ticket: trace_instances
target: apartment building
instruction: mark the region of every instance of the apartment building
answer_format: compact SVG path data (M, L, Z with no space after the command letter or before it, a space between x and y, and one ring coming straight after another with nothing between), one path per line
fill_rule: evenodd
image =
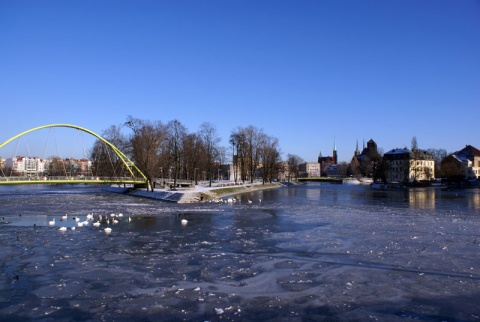
M321 173L321 167L320 163L316 162L306 162L299 165L299 177L320 177Z
M401 149L394 149L384 154L385 176L387 182L402 182L429 181L434 179L435 163L434 157L426 151L418 149L412 151L406 148Z
M18 157L12 157L5 160L5 168L13 170L11 172L21 175L35 175L43 173L46 169L47 161L43 159L36 157L26 157L22 156Z

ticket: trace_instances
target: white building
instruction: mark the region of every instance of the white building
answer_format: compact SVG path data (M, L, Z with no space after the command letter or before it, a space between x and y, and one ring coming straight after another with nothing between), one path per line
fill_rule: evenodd
M321 173L321 166L319 162L306 162L299 165L299 177L320 177Z
M394 149L384 154L385 174L387 182L403 182L426 181L434 179L435 164L434 157L424 150L417 150L411 151L406 148L401 149Z
M459 162L464 173L464 177L467 179L476 179L480 178L480 151L471 145L467 145L464 149L453 153L452 156Z
M15 157L9 158L5 160L5 167L12 170L15 173L22 175L35 175L40 174L44 172L46 167L46 160L36 157L25 157L21 156L19 157Z

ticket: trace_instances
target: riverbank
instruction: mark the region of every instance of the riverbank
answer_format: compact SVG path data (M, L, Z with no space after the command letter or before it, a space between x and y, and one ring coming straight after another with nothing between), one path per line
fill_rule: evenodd
M225 202L223 199L233 195L247 193L260 190L272 189L282 187L285 185L281 183L276 182L274 183L250 183L235 185L224 184L212 187L206 187L202 185L197 185L191 189L181 189L177 190L161 189L157 189L152 192L145 189L134 189L130 187L118 187L112 186L103 188L102 190L117 193L146 198L159 200L167 202L182 203L219 202Z

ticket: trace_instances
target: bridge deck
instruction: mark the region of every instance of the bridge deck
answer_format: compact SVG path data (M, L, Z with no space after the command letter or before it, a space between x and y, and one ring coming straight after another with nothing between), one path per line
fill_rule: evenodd
M130 178L127 177L123 178L89 177L91 178L80 177L82 178L74 177L48 177L50 178L42 177L0 177L0 185L9 185L32 184L144 184L146 183L144 179Z

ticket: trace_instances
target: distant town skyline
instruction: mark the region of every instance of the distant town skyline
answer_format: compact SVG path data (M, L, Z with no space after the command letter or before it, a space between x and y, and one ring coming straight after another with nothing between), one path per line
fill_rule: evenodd
M223 146L228 147L229 134L238 127L252 125L277 138L284 158L290 153L300 156L306 161L315 161L319 154L331 155L335 140L339 161L349 162L355 150L356 141L374 139L383 151L410 146L411 138L415 136L421 149L436 148L454 152L469 144L480 148L477 120L480 90L480 3L474 0L378 1L223 1L101 1L6 1L0 2L0 105L2 112L1 142L27 129L53 123L66 123L82 126L100 134L112 125L124 124L128 116L165 122L177 119L191 132L198 131L200 124L206 121L216 125ZM74 132L57 138L65 148L78 141ZM41 153L46 140L31 140L27 149ZM91 147L95 138L84 137L83 145Z
M6 159L14 157L36 157L46 159L53 157L59 157L65 159L89 159L91 150L96 137L82 131L55 125L55 127L48 127L34 131L28 130L30 132L3 146L0 150L0 158ZM411 149L412 140L415 139L416 144L418 144L417 137L413 136L409 145L391 147L385 148L378 145L373 137L368 140L356 141L353 149L349 158L345 160L337 159L338 163L350 163L356 152L361 153L364 149L368 147L368 142L372 141L377 145L378 151L381 155L393 149ZM312 160L306 159L300 155L296 155L306 162L317 162L320 157L334 157L334 149L336 149L336 156L342 154L337 147L336 141L333 141L331 151L319 151L316 157ZM460 144L456 149L449 151L443 147L429 148L425 148L420 145L417 147L422 150L435 149L444 149L448 155L458 151L471 144L466 144L462 146ZM232 154L231 146L220 145L219 147L225 148L227 153L227 160ZM286 161L288 153L283 153L282 160ZM75 135L72 135L73 131L77 131ZM2 140L0 144L2 144L7 140ZM342 153L348 156L348 152ZM22 134L18 133L15 136ZM69 135L64 134L69 132Z

